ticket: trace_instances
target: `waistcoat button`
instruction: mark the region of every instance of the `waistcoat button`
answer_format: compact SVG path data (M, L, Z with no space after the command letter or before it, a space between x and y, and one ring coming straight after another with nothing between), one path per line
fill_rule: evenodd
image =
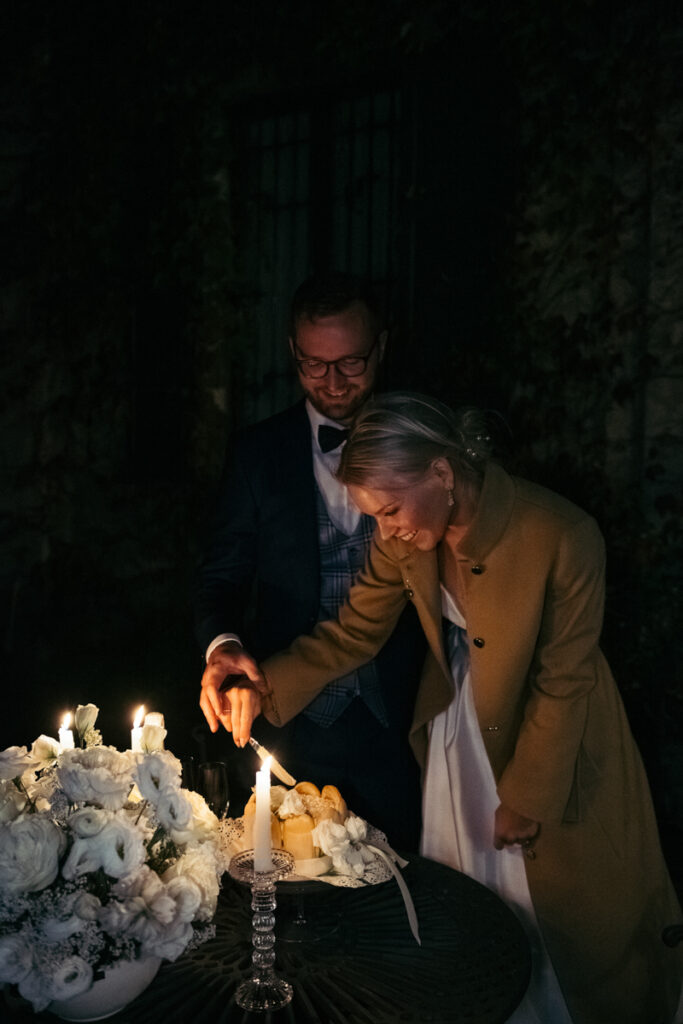
M475 564L471 569L472 574L477 575L481 575L485 571L484 567L480 564Z
M485 641L483 638L479 637L474 637L473 640L474 645L478 648L483 648L485 645Z

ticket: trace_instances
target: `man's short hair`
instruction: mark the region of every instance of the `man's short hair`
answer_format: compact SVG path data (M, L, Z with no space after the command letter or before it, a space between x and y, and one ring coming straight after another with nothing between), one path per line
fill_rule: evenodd
M321 318L341 313L357 302L364 304L369 311L373 333L379 333L381 316L378 297L370 282L360 276L336 271L322 274L314 274L307 278L295 291L290 307L289 336L295 340L297 325L303 320L314 321Z

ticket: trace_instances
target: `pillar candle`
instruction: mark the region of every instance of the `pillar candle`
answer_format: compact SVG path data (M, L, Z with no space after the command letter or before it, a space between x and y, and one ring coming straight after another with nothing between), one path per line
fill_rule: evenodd
M74 739L73 732L69 727L71 719L71 713L65 713L62 723L59 729L59 742L62 749L74 749Z
M271 816L270 793L270 758L266 758L261 769L256 774L256 794L254 824L253 828L254 846L254 872L267 872L273 870L271 847Z
M164 715L162 713L154 712L148 712L144 718L144 725L151 725L163 728L165 727Z
M133 728L131 734L131 750L135 752L141 752L142 748L141 744L142 736L142 727L141 725L145 712L144 704L138 708L134 718Z

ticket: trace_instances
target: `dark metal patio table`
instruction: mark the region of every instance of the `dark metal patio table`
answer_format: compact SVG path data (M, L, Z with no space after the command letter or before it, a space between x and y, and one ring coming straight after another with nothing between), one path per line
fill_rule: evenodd
M278 887L276 972L293 984L293 1001L282 1010L263 1014L246 1013L233 1002L237 985L251 970L251 913L249 892L226 875L217 911L215 938L182 956L175 964L165 963L151 986L124 1010L109 1019L115 1024L327 1024L502 1024L516 1008L527 987L530 969L529 943L516 917L494 893L466 876L424 858L413 857L403 873L416 907L422 944L418 946L411 933L399 889L394 879L362 889L339 889L320 883L308 883L308 888L282 882ZM13 1021L55 1021L55 1017L14 1011Z

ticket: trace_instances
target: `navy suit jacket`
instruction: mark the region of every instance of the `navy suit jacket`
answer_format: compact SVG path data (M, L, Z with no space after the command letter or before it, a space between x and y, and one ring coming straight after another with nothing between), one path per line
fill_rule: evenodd
M219 488L216 513L200 571L195 603L196 634L203 652L218 634L235 631L249 651L258 661L289 645L296 636L310 632L319 617L319 557L316 510L316 491L309 421L303 401L244 431L233 444ZM408 730L426 644L412 605L408 605L392 636L375 660L391 726Z

